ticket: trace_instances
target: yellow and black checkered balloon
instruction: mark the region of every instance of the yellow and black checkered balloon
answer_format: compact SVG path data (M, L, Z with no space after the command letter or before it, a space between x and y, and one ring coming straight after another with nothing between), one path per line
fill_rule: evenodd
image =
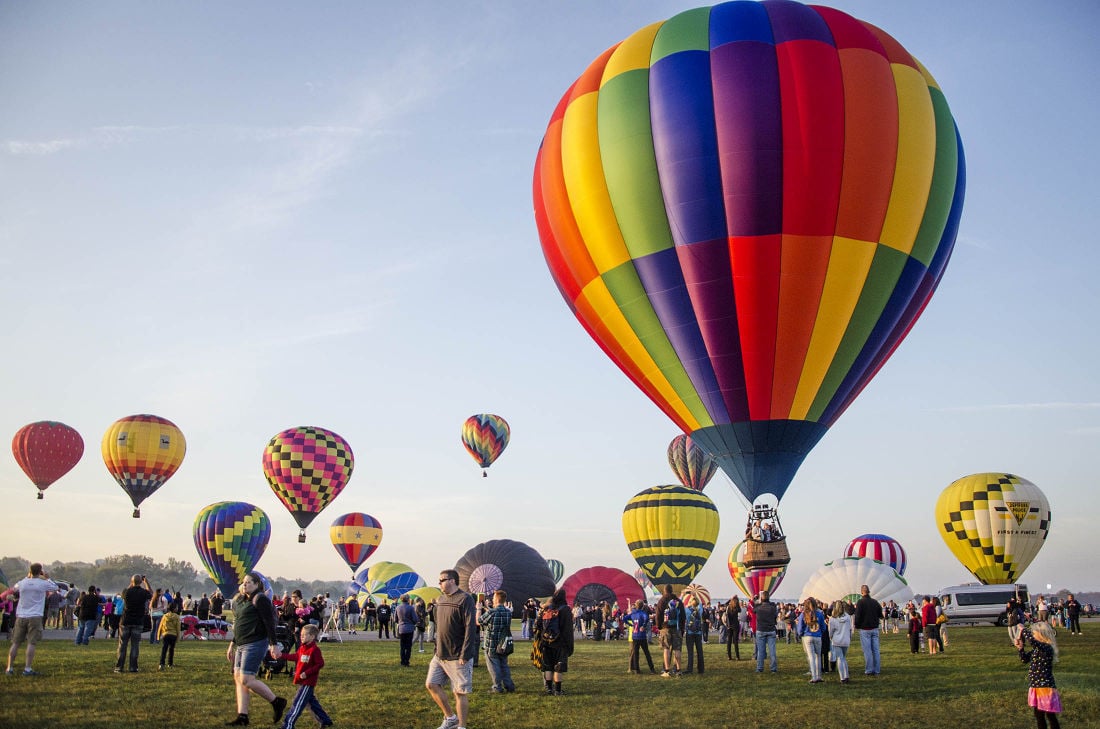
M958 560L984 584L1009 584L1017 582L1046 540L1051 524L1051 510L1046 497L1035 484L1012 474L998 473L980 473L958 479L944 490L937 501L935 515L940 534Z

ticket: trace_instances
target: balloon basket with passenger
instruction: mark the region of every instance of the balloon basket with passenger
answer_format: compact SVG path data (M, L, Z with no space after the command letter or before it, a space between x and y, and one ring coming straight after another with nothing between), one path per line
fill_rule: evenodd
M790 556L785 537L778 515L777 507L766 503L757 503L748 512L745 537L743 564L748 568L783 567L790 563Z

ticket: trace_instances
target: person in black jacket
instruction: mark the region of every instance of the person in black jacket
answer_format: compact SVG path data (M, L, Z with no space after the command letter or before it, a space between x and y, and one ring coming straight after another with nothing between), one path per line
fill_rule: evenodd
M856 603L854 619L854 627L860 631L860 642L865 661L865 675L876 675L880 674L879 629L882 609L879 603L869 595L869 589L868 585L861 585L861 598Z
M568 669L568 658L574 653L574 635L572 611L567 603L564 589L559 588L554 594L549 602L544 605L535 623L533 651L538 655L538 668L543 672L546 694L551 695L563 695L562 684L563 675Z
M233 603L234 619L234 637L227 650L227 660L232 661L238 716L226 725L244 726L249 724L250 695L254 693L272 704L275 723L281 719L287 704L287 699L275 695L273 691L256 676L264 658L269 652L277 660L283 651L276 637L275 626L276 622L273 604L264 593L260 576L254 572L248 572Z

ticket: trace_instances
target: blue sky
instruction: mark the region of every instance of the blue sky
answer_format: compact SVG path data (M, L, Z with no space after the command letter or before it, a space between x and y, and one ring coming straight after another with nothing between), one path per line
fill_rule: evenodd
M190 537L194 515L214 500L244 500L265 508L273 523L272 541L258 567L269 574L337 580L347 571L328 542L327 525L342 512L365 511L380 519L386 532L375 558L406 562L429 577L487 538L518 538L574 570L600 563L634 571L619 528L622 505L639 490L673 480L664 452L676 429L601 353L571 316L544 266L532 214L531 173L539 141L559 96L600 52L640 27L696 5L673 2L300 3L6 3L0 6L0 322L4 334L0 432L11 434L31 420L62 420L84 434L86 457L40 501L11 457L0 458L0 496L8 515L0 552L49 562L134 552L199 562ZM1100 503L1089 462L1100 444L1100 385L1094 375L1099 323L1096 171L1100 166L1095 2L836 2L835 6L888 31L929 68L947 94L968 154L967 200L953 260L926 313L894 357L806 460L782 504L793 560L781 594L797 595L808 576L861 532L886 532L907 547L912 585L921 592L970 579L939 538L931 515L938 493L954 479L980 471L1016 472L1044 489L1055 513L1051 536L1023 579L1035 588L1100 589L1088 559ZM306 544L264 480L259 459L269 437L294 425L321 425L342 434L356 451L356 469L348 489L315 521ZM188 455L177 475L131 519L129 502L98 456L100 436L116 418L145 411L172 419L188 437ZM498 412L512 424L512 443L485 480L458 440L461 422L474 412ZM720 540L699 581L721 596L733 591L724 561L743 528L743 505L721 474L706 488L724 519Z

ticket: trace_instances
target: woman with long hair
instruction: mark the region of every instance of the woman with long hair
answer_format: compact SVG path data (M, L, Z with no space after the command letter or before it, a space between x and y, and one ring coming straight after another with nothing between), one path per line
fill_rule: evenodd
M799 615L796 626L797 634L801 639L806 656L809 664L811 677L810 683L822 683L821 656L821 640L825 625L824 613L817 608L815 600L807 597L802 611Z

